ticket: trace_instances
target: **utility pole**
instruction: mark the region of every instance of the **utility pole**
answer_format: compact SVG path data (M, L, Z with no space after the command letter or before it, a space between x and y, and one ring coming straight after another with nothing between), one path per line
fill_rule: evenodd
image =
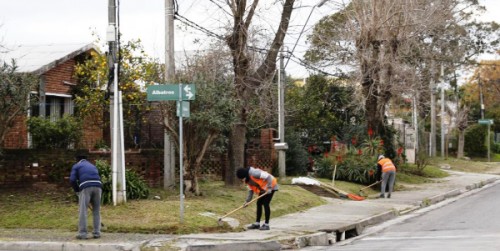
M284 109L285 84L284 60L283 51L281 50L279 57L280 65L278 75L278 117L279 139L279 144L275 144L275 149L279 150L278 151L279 178L286 178L286 153L285 151L289 148L285 142Z
M414 131L415 138L414 147L414 158L416 164L416 162L418 157L419 145L419 134L418 121L418 117L417 102L419 95L418 90L415 94L415 95L413 98L413 121L415 133Z
M173 0L165 0L165 76L164 80L166 84L173 81L175 72L174 57L174 7ZM170 136L167 130L168 129L164 129L164 190L169 189L175 187L175 152L174 145ZM166 117L164 123L167 124L168 122Z
M441 65L441 157L444 158L445 156L445 136L446 132L445 123L445 104L444 85L444 67L445 66Z
M431 157L435 157L436 155L436 102L436 87L434 69L435 65L433 60L431 66L430 90L431 94L431 128L429 144L429 156Z
M480 103L480 111L481 119L484 119L485 108L483 95L482 88L482 84L481 80L480 73L478 73L478 80Z
M110 101L111 141L111 155L112 177L112 197L114 206L126 202L126 191L125 168L124 146L123 131L123 121L122 110L121 93L118 88L119 82L119 31L119 21L118 17L119 11L119 7L116 0L108 0L108 19L107 40L109 47L108 59L109 73L108 85L110 88Z

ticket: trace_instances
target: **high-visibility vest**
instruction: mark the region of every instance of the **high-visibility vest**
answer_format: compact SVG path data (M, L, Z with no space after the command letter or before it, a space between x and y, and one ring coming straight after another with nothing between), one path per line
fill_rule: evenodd
M378 164L380 164L382 168L382 172L385 172L383 173L390 171L396 171L396 167L395 166L391 160L387 158L384 158L379 161L378 160Z
M259 179L252 176L250 176L251 181L250 181L247 183L249 188L256 194L259 194L267 190L267 180L263 179ZM277 182L277 180L274 176L272 180L271 189L272 189L276 186Z

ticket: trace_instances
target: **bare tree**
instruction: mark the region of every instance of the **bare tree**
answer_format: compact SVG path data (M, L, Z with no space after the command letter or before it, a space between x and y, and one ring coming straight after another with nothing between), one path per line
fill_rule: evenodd
M176 73L176 80L182 83L191 83L196 85L196 99L190 103L190 117L183 120L183 159L184 175L186 179L192 181L188 189L196 195L201 195L202 191L200 189L198 180L201 176L201 164L207 153L215 148L217 141L224 138L234 117L232 111L233 109L231 93L231 87L233 79L232 68L229 62L230 54L223 44L219 43L209 47L209 49L204 51L199 51L192 55L185 54L186 59L178 62L178 69ZM172 137L179 150L179 141L178 118L176 114L176 106L175 102L161 102L159 105L163 118L162 123Z
M479 47L475 47L469 31L463 26L466 21L470 20L471 11L477 6L477 1L461 0L442 0L438 1L424 0L417 1L411 0L385 0L369 1L355 0L339 12L322 20L316 25L314 33L309 39L312 45L306 56L308 60L323 66L334 65L346 65L356 70L365 101L365 111L368 127L383 135L383 120L388 102L395 95L408 95L422 97L421 100L428 96L429 90L429 69L431 60L436 60L441 62L462 62L474 53L467 54L464 52L480 52Z
M295 0L285 0L281 14L280 22L273 39L265 53L264 58L260 66L256 67L252 66L252 61L249 43L250 26L252 23L256 9L259 3L258 0L251 1L241 0L228 0L226 2L230 9L230 12L233 18L232 23L232 29L226 37L226 42L232 53L234 72L234 97L236 101L236 121L232 124L229 136L229 152L230 168L225 173L225 181L226 185L234 185L236 182L234 173L236 168L244 166L244 154L247 129L248 115L251 105L249 101L256 95L256 91L273 77L276 69L276 59L287 31Z

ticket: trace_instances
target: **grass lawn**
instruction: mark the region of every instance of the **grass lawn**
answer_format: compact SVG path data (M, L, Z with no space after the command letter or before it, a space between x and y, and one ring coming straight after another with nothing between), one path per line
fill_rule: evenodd
M247 188L242 184L237 187L225 187L222 181L205 181L200 184L203 196L187 196L184 200L184 221L180 224L180 208L179 191L155 189L151 191L149 199L129 201L125 204L117 206L104 205L101 210L102 220L106 232L121 232L179 234L191 233L241 231L245 225L252 223L255 219L255 204L234 213L230 217L239 220L241 227L235 230L217 224L218 218L228 212L242 205L247 193ZM0 189L0 228L31 228L77 230L78 210L77 201L70 187L60 188L50 184L41 184L31 189ZM449 165L452 170L478 172L500 173L500 166L496 163L461 160L449 158L444 160L440 158L432 158L422 173L418 173L414 165L407 165L397 170L395 191L405 190L407 184L420 184L432 182L449 175L439 167ZM279 181L280 189L275 195L271 204L272 212L272 218L291 213L302 211L326 203L321 197L291 183L293 176ZM335 181L335 186L348 193L359 194L364 185L341 181ZM376 187L365 189L361 195L376 198L380 188ZM201 216L205 212L214 213L213 217ZM324 183L332 184L332 180L324 179L318 179ZM89 215L89 226L92 219Z
M101 218L107 232L163 233L173 233L178 234L204 232L221 232L234 231L227 226L219 226L217 222L219 217L243 204L247 191L245 186L229 188L223 186L223 182L211 182L202 182L203 196L187 196L184 200L184 219L181 225L180 220L180 203L178 191L152 190L150 199L129 201L125 204L117 206L105 205L101 207ZM7 228L32 228L77 230L78 208L76 200L70 188L56 188L50 185L50 188L36 189L0 190L0 227ZM280 190L275 194L271 205L273 217L300 211L326 203L320 197L294 185L290 185L280 183ZM242 230L244 225L254 222L255 218L255 204L240 210L230 216L240 221L241 229L235 230ZM204 212L210 212L216 214L213 218L199 215ZM161 199L153 199L157 195ZM91 220L91 216L89 216L89 227Z

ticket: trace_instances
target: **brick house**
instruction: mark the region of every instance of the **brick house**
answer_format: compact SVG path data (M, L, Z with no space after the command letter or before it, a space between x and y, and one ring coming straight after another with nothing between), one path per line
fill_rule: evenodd
M30 116L42 116L48 118L54 121L66 114L72 115L74 111L74 106L72 93L72 89L78 84L74 78L75 64L82 62L89 56L92 51L99 53L97 47L93 44L47 44L45 45L23 45L17 46L3 55L3 60L8 61L14 58L18 67L18 72L32 73L38 75L40 79L38 89L32 91L32 95L37 95L40 101L38 105L34 105L24 116L18 116L15 120L14 125L7 134L3 146L6 149L26 149L31 147L31 142L26 122ZM92 126L86 126L93 123L85 123L82 140L77 147L84 148L92 148L98 140L103 139L103 134L102 129Z

